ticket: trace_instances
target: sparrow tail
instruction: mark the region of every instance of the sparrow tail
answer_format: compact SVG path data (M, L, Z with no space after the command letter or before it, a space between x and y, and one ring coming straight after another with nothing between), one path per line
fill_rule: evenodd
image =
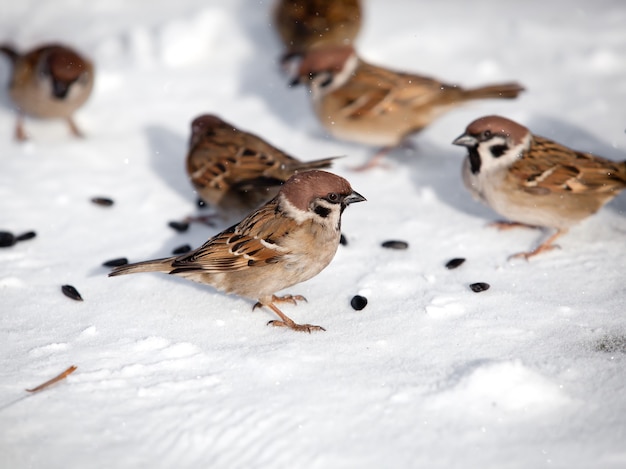
M147 272L159 272L168 273L172 271L172 258L164 258L149 261L145 261L136 263L119 266L112 270L109 274L109 277L134 273Z
M17 61L19 54L14 48L7 44L3 44L1 45L0 46L0 52L4 53L11 61L13 65Z
M517 83L504 83L502 84L489 85L481 87L465 90L464 95L467 100L480 99L486 99L490 98L497 99L515 99L520 93L526 89Z

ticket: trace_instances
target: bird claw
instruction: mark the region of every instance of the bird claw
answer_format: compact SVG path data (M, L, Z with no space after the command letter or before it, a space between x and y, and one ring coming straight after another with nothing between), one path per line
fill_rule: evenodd
M514 228L530 228L535 229L539 227L522 223L505 221L495 221L488 224L487 226L495 228L502 231L507 230ZM523 252L518 254L524 254Z
M303 332L311 333L313 331L326 331L326 329L320 326L308 324L298 324L292 321L291 323L285 321L279 320L271 320L266 324L276 327L286 327L296 331Z
M531 258L543 252L549 251L555 249L561 249L561 245L542 245L532 251L528 252L522 252L511 255L508 258L509 261L515 259L522 258L527 261Z
M308 301L304 296L300 295L293 295L289 294L281 297L273 296L272 299L273 302L285 302L297 305L297 302L300 301L308 302Z

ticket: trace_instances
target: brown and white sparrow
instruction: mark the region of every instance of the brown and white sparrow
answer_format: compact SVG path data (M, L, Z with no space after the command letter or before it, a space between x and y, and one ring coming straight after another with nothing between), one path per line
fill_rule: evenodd
M301 53L313 47L321 45L344 45L353 43L360 29L362 20L362 10L360 0L278 0L275 5L274 14L275 27L287 50L286 56L295 53Z
M202 115L193 120L191 127L191 135L186 163L187 173L200 198L219 212L224 219L239 219L275 196L282 184L294 174L305 171L330 167L334 158L327 158L307 162L303 162L291 156L252 133L240 130L215 115Z
M39 47L24 54L20 54L10 45L1 45L0 50L12 61L12 72L9 85L9 94L17 109L18 115L15 133L16 139L22 141L27 138L23 125L23 118L25 114L40 118L62 118L68 122L71 132L80 138L82 134L74 122L72 117L75 111L82 106L91 94L94 82L94 71L92 63L70 48L55 44L51 44Z
M314 48L303 55L297 75L292 84L307 83L310 88L315 112L322 125L336 138L383 147L362 169L375 166L389 150L403 143L411 135L420 131L435 119L449 110L467 101L486 98L515 99L524 88L516 83L505 83L467 89L422 76L395 71L370 64L359 58L353 46Z
M553 242L571 226L593 214L626 187L626 162L611 161L591 154L576 151L546 138L533 135L526 127L500 116L487 116L476 120L469 125L464 134L454 140L453 144L467 147L469 153L463 164L463 178L465 184L474 197L514 223L495 223L502 228L518 225L556 229L554 234L533 251L512 256L528 258L537 254L554 248Z
M328 265L334 256L339 243L341 218L343 211L349 204L364 201L364 197L354 191L346 180L328 172L314 170L292 176L281 188L276 197L235 225L211 238L199 248L180 256L143 262L121 266L110 272L110 276L139 272L161 272L181 276L197 282L209 284L218 290L257 300L256 306L266 306L279 316L281 320L269 321L271 325L286 327L299 331L325 330L321 327L308 324L297 324L283 313L275 304L280 301L295 302L304 297L287 295L283 297L274 296L276 292L314 277Z

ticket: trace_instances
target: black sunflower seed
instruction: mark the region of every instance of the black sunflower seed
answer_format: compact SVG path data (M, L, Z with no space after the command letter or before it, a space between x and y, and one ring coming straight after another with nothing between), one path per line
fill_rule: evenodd
M351 305L355 310L359 311L365 308L368 302L367 298L363 296L359 295L355 295L351 300Z
M11 232L1 231L0 232L0 247L9 247L14 245L16 241L14 236Z
M15 237L15 241L17 242L29 240L35 237L36 237L36 232L32 231L29 231Z
M108 207L112 206L115 202L111 199L106 197L93 197L92 199L91 197L91 202L97 205Z
M408 243L404 241L396 240L390 240L382 243L382 247L386 248L399 250L403 250L408 248Z
M471 284L469 286L471 290L477 293L482 292L488 290L491 286L487 283L483 282L479 282Z
M80 294L76 289L76 288L71 285L63 285L61 288L64 295L74 300L79 301L83 301L83 299Z
M124 257L120 258L118 258L107 261L102 264L103 266L108 267L115 267L124 265L128 264L128 259Z
M172 251L172 254L176 255L183 254L188 252L192 249L190 245L188 244L184 244L186 245L182 245L176 248Z
M189 223L185 222L174 221L170 221L168 224L171 228L180 233L187 231L189 228Z
M464 258L453 258L445 264L446 268L451 270L456 268L460 266L464 263L466 259Z
M340 244L344 246L347 246L348 244L347 238L343 235L345 234L341 234L340 237Z

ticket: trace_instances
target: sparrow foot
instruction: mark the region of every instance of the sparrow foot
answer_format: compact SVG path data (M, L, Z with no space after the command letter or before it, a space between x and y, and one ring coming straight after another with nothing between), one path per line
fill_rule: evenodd
M495 228L499 230L506 230L516 228L526 228L537 229L541 227L533 225L524 224L524 223L505 221L496 221L488 224L487 226Z
M215 214L209 214L207 215L187 216L183 221L186 223L201 223L210 227L216 227L215 219L219 219L219 215Z
M28 140L28 137L26 133L24 128L24 124L22 116L18 116L16 123L15 130L15 140L20 142L24 142Z
M78 127L72 118L71 117L66 119L71 132L75 137L80 138L84 138L85 136Z
M549 251L555 249L560 249L560 246L552 243L566 231L562 230L559 230L551 236L544 242L532 251L528 252L523 252L519 253L509 256L509 260L519 258L523 258L527 260L543 252Z
M311 333L313 331L325 331L324 327L308 324L297 324L287 316L277 307L272 303L278 298L279 301L286 297L277 297L273 296L271 303L261 306L266 306L276 313L280 318L280 320L272 320L267 323L267 325L271 325L275 327L286 327L296 331ZM295 297L287 296L291 297L295 303L297 296ZM260 303L254 306L260 305ZM288 299L287 301L292 301Z
M392 147L384 147L376 153L367 161L362 165L350 168L352 171L359 172L363 172L371 169L376 167L387 168L390 166L381 162L387 154L394 148Z
M289 303L297 306L297 302L300 301L309 302L304 296L300 295L292 295L288 294L281 297L276 296L272 294L271 301L273 303ZM259 301L253 306L253 310L260 307L265 305Z

